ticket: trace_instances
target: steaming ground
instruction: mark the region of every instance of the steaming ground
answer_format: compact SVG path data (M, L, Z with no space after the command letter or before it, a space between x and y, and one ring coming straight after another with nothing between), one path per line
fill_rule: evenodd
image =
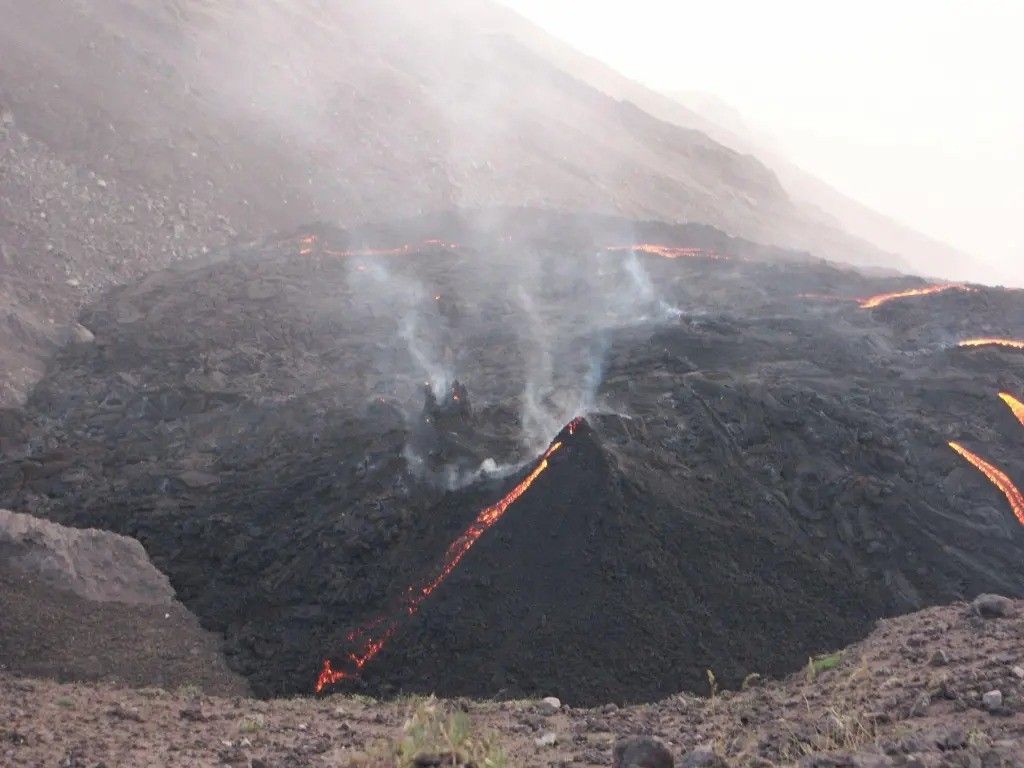
M242 238L261 238L317 219L353 225L457 208L523 205L705 222L746 238L810 250L853 263L895 267L907 263L824 220L819 207L794 201L769 169L745 151L735 152L693 127L716 133L695 115L611 72L593 68L524 20L484 0L435 0L429 4L395 0L253 2L189 0L0 0L0 275L0 407L20 406L56 349L77 332L73 318L102 292L172 263L200 258Z
M76 524L101 526L138 537L186 603L209 628L224 632L229 661L262 694L309 691L323 658L345 659L348 631L395 604L409 585L420 583L467 524L516 482L567 420L583 412L588 420L530 488L349 688L377 693L414 691L508 697L554 692L575 703L653 699L682 689L705 690L707 668L728 686L752 672L780 674L863 635L876 617L990 591L1021 595L1023 532L1001 494L946 446L957 439L1024 481L1024 431L996 393L1024 391L1024 354L1003 350L954 348L966 336L1024 336L1024 308L1018 294L994 289L945 293L862 310L850 299L918 285L913 279L882 280L725 236L709 227L671 227L604 218L513 211L471 218L435 217L357 231L304 229L200 263L161 272L99 298L80 318L96 340L66 347L30 400L30 422L4 445L0 504ZM606 249L638 242L699 248L726 258L665 258ZM442 399L456 379L468 388L471 416L457 407L424 419L425 386ZM392 255L336 255L442 239Z

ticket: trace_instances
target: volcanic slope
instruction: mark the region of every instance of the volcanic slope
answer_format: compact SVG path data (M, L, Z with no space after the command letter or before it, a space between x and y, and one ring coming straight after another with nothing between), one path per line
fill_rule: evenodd
M0 272L0 407L22 402L52 352L68 336L76 311L110 286L127 284L154 268L200 256L243 238L261 237L319 219L350 224L462 207L522 205L705 222L740 236L808 250L861 264L896 265L899 259L843 232L808 207L794 204L771 171L751 156L726 148L701 132L665 122L637 107L636 92L611 96L566 72L556 50L537 50L538 30L490 2L380 0L253 2L237 0L0 0Z
M511 696L554 692L575 703L653 699L680 689L705 690L709 668L723 685L738 685L748 672L782 673L864 634L875 617L990 591L1021 594L1024 532L1001 493L946 445L960 441L1024 483L1024 430L997 394L1024 392L1024 354L1008 348L958 348L962 338L1024 336L1024 304L1019 293L973 286L894 300L863 310L866 297L926 287L914 278L880 280L725 236L708 227L673 227L603 218L509 211L476 217L434 217L348 232L317 226L152 276L104 296L79 318L96 340L66 347L29 401L31 419L0 465L1 504L73 524L102 526L137 537L206 627L224 632L229 660L262 695L311 690L323 660L353 672L349 656L374 643L374 657L337 687L381 693L412 691ZM445 554L476 517L522 480L568 420L583 413L586 419L550 458L548 466L415 611L402 613L411 592L443 572Z

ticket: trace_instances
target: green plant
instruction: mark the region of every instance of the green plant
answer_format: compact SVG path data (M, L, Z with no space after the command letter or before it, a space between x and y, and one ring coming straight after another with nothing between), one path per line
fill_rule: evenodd
M820 673L836 668L841 663L843 655L841 651L836 653L811 657L808 662L807 673L807 677L808 681L813 681Z
M462 711L448 712L436 699L432 697L416 703L404 728L403 738L395 746L397 768L410 768L427 755L437 760L441 766L457 766L472 764L480 768L506 768L508 761L504 751L492 735L479 735L474 732L469 716Z
M718 686L717 679L714 673L711 669L706 669L706 676L708 681L710 698L713 700L717 697L718 691Z

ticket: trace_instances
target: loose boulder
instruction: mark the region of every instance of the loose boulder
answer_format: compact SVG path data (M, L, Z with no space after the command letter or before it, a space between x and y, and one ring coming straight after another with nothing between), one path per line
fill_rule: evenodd
M1000 595L990 594L982 594L975 598L971 605L972 610L978 615L985 619L1003 618L1011 615L1013 610L1013 604L1010 599Z
M154 567L141 544L135 539L100 530L69 528L31 516L0 509L0 559L9 569L55 588L65 590L91 601L155 605L172 603L174 592L167 577Z
M674 759L664 744L654 738L646 737L632 737L619 740L615 745L613 752L613 768L674 768Z

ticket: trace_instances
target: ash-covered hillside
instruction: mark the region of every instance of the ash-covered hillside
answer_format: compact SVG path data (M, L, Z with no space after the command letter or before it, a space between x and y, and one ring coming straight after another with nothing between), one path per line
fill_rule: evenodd
M925 295L866 302L867 296L924 289L916 279L878 279L725 236L716 230L517 210L470 217L440 216L357 230L311 227L160 273L100 297L79 318L95 339L66 346L30 400L28 421L5 435L0 504L78 525L102 526L137 537L204 625L224 633L230 662L262 694L310 691L327 658L337 689L510 696L553 692L576 703L653 699L682 689L706 690L708 668L727 686L753 672L779 674L863 635L877 617L990 591L1021 595L1024 531L1004 493L947 445L953 440L1020 483L1024 426L998 394L1024 394L1024 352L1009 345L958 346L969 338L1024 338L1024 306L1018 293L978 286L942 286Z
M425 4L403 0L240 2L236 0L0 0L0 273L0 406L18 405L41 375L50 352L76 334L73 318L96 294L174 262L198 258L236 242L322 219L348 226L461 207L524 206L707 223L735 235L815 252L820 257L893 268L906 263L842 231L808 206L794 204L771 171L753 157L724 146L678 120L681 107L664 116L640 103L641 87L623 91L579 68L526 21L483 0L445 0Z

